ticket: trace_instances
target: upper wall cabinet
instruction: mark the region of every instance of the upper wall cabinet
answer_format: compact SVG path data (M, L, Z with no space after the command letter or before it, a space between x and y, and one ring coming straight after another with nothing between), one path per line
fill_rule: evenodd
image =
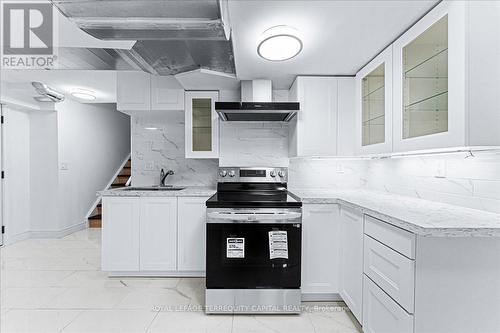
M215 110L215 102L218 101L219 93L215 91L187 91L185 94L185 154L186 158L219 158L219 123L218 116Z
M173 76L159 76L137 71L117 71L117 109L125 112L157 110L184 110L184 90Z
M151 75L151 110L184 110L184 90L176 80L173 76L163 76Z
M392 148L392 46L390 46L380 54L360 71L356 75L356 146L358 154L365 154L391 152Z
M297 77L290 90L289 97L290 101L300 101L300 109L296 117L289 123L289 157L306 156L336 156L340 150L343 154L346 149L339 149L339 127L344 125L339 123L339 119L346 119L346 126L350 126L347 119L353 115L354 85L354 78L322 77ZM345 113L348 117L341 117L338 113Z
M125 71L117 71L117 109L121 111L150 110L151 106L151 87L150 74L138 71L133 72Z
M403 151L437 148L500 145L500 98L498 100L500 67L498 59L500 40L498 33L500 29L499 17L500 5L492 2L483 6L463 1L443 1L412 27L393 44L394 125L393 140L393 151Z

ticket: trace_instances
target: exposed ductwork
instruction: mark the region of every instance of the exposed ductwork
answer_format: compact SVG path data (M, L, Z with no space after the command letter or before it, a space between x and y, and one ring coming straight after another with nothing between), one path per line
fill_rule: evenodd
M53 4L67 17L81 29L94 37L105 40L138 40L131 50L105 50L106 54L98 54L94 52L87 54L87 59L99 64L101 59L105 58L107 66L112 67L118 64L127 66L153 74L171 75L199 68L204 68L220 72L235 74L234 59L227 12L227 0L206 0L200 1L168 0L52 0Z

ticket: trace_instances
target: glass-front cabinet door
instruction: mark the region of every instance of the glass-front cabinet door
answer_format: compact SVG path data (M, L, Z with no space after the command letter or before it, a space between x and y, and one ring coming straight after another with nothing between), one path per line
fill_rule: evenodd
M185 145L186 158L219 158L219 129L218 116L215 110L215 102L218 101L218 92L212 91L187 91L185 95L186 100L185 103Z
M465 76L466 70L465 6L460 2L444 1L414 25L393 44L394 78L394 125L393 150L397 152L463 146L465 142L465 108L466 80Z
M392 119L392 46L390 46L361 70L356 74L357 98L357 141L358 153L363 154L391 152Z
M448 131L448 17L444 16L411 42L403 47L402 51L403 73L403 98L402 137L405 139L429 135Z

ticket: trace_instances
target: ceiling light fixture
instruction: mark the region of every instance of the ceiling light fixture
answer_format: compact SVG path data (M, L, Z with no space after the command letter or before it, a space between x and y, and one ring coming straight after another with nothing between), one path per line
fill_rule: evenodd
M257 52L261 58L271 61L283 61L291 59L300 53L303 47L302 41L298 36L298 31L294 28L283 25L268 28L262 35L258 43Z
M72 96L78 99L88 101L92 101L96 100L96 97L94 92L92 91L91 90L78 88L79 89L74 89L70 92Z

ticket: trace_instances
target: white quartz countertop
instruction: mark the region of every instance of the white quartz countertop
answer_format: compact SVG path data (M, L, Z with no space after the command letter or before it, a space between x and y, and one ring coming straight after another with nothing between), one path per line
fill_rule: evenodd
M216 189L211 187L180 186L178 187L186 187L181 190L131 190L125 187L121 188L113 189L97 192L97 195L107 197L112 196L135 197L206 197L211 196L216 193Z
M420 199L374 191L337 191L302 189L290 189L291 192L301 198L304 203L336 203L350 207L401 228L422 236L433 236L456 237L471 236L500 237L500 214L494 213Z

